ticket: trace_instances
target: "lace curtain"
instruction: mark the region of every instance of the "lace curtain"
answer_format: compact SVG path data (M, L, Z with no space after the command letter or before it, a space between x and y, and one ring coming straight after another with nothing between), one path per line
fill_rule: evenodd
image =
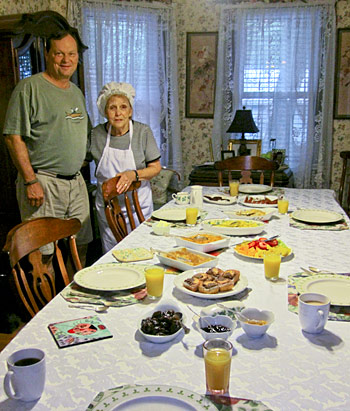
M295 186L299 188L328 188L330 183L332 152L333 106L333 87L335 56L335 10L333 1L303 4L289 4L267 5L255 3L254 5L242 4L223 9L220 20L218 59L218 68L213 136L215 156L218 160L221 144L226 147L228 138L237 138L226 133L236 110L244 105L251 110L260 132L250 137L262 139L262 153L269 151L270 138L275 138L277 149L286 149L287 162L294 174Z
M78 28L84 42L89 48L84 54L84 70L85 90L87 107L93 126L105 121L99 114L96 104L98 93L104 84L111 81L127 82L133 85L136 91L133 114L134 119L150 126L153 132L161 151L161 164L183 173L180 134L177 80L176 30L173 6L154 3L145 5L132 4L125 2L117 3L107 0L96 0L92 1L78 0L69 0L68 7L68 13L71 25Z

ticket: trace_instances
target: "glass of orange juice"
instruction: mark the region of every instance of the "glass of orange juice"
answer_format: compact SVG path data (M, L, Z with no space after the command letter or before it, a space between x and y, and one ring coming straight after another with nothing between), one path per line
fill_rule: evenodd
M203 345L203 354L205 363L206 383L207 391L212 394L217 395L221 395L226 393L229 391L230 369L233 345L228 341L220 338L215 339L207 340Z
M267 253L264 256L264 266L265 278L271 281L277 281L279 277L280 266L281 262L281 254Z
M288 213L289 201L284 197L279 197L278 200L278 210L280 214L286 214Z
M163 267L157 266L152 266L145 268L144 272L145 272L146 284L148 296L151 300L158 299L162 296L164 279L164 273L165 271Z
M238 196L239 190L239 184L240 184L238 180L230 180L229 182L229 186L230 196Z
M188 207L190 208L186 208L186 224L189 225L195 225L197 221L198 212L198 208Z

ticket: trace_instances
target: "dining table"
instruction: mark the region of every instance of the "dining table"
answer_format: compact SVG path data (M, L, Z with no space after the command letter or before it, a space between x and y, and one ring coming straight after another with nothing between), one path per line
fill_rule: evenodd
M329 319L322 333L310 334L302 331L297 312L296 304L298 292L291 282L291 276L308 274L302 270L313 266L348 278L350 274L350 220L336 200L334 191L330 189L305 189L283 188L279 189L289 201L289 213L281 216L277 210L258 235L230 235L229 246L217 252L218 267L224 270L236 269L247 279L247 286L241 293L217 299L198 298L173 285L181 271L169 270L165 273L163 294L160 300L153 301L146 297L135 304L113 307L97 315L111 333L113 337L59 349L48 328L49 324L85 317L95 312L80 308L71 308L69 303L60 293L33 317L0 354L0 374L3 378L7 371L6 360L14 351L29 347L40 348L46 353L46 379L44 391L39 400L28 403L9 399L0 386L0 410L81 410L114 409L106 406L94 407L93 400L114 388L129 386L164 386L173 391L179 387L202 396L207 393L202 345L204 340L197 327L196 317L190 309L198 313L208 312L219 303L229 306L248 307L271 311L276 317L265 335L256 339L248 338L239 323L228 340L233 344L229 390L229 396L233 399L228 409L236 409L234 403L241 404L239 398L254 401L262 408L249 408L247 400L246 409L283 411L316 410L350 410L350 312ZM154 235L152 228L153 220L145 221L112 249L95 262L94 266L112 263L117 267L123 265L112 255L115 250L139 248L169 250L176 246L176 237L199 232L202 228L201 220L213 218L229 218L226 212L246 207L240 202L245 194L231 204L220 204L204 201L199 222L194 226L174 222L168 235ZM165 301L176 302L184 316L184 323L191 331L187 334L183 331L173 340L159 345L145 339L139 331L140 323L146 313ZM293 252L281 262L279 281L272 282L265 279L263 261L238 255L233 249L236 244L258 237L268 237L277 235ZM320 209L342 214L343 225L294 225L292 219L292 212L306 209ZM228 195L225 187L203 187L203 195ZM155 253L151 259L131 263L140 266L161 264ZM187 207L172 200L161 209L170 211ZM199 404L192 409L205 409ZM190 186L181 191L191 191ZM167 409L160 405L157 409Z

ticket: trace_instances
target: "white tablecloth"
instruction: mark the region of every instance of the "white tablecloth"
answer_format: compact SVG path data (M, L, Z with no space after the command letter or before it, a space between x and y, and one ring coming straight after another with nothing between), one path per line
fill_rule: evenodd
M0 355L0 375L4 375L6 371L6 359L13 351L25 347L43 348L47 356L47 376L45 390L40 400L35 405L10 401L0 387L0 410L23 410L27 409L44 410L84 410L99 391L125 384L164 384L183 387L201 394L205 393L204 363L201 354L202 337L193 327L189 334L163 345L149 343L136 331L144 312L149 310L150 305L139 304L120 308L112 308L100 317L112 333L114 338L62 349L58 349L47 328L49 323L77 318L91 314L91 311L70 309L62 296L58 296L32 319ZM246 306L272 310L275 315L275 321L263 339L249 340L240 327L235 330L230 339L234 347L230 383L230 396L260 400L275 410L350 410L350 350L350 323L329 321L323 334L308 337L302 333L297 315L287 310L287 281L272 283L264 280L263 263L237 257L231 249L219 256L219 267L239 269L247 277L251 291L243 301ZM301 230L289 227L287 215L271 220L266 226L266 235L280 234L282 240L294 250L294 257L282 263L280 275L283 279L309 265L340 272L350 272L350 230L332 231ZM306 190L286 189L286 195L290 201L290 209L302 208L322 208L344 213L334 199L334 192L330 190ZM116 247L125 248L137 246L160 248L175 246L174 237L159 237L151 234L151 227L143 224ZM174 275L166 275L164 298L174 299L181 305L189 327L192 323L192 314L185 305L190 304L199 312L202 307L211 305L213 301L191 297L173 288ZM224 216L223 210L237 208L238 205L218 207L204 202L204 208L210 217ZM110 252L100 259L100 263L115 261ZM173 228L171 234L190 233L189 229ZM242 241L243 237L232 237L231 245ZM207 187L204 193L216 193L218 189ZM165 207L176 207L172 202ZM158 262L154 257L150 264Z

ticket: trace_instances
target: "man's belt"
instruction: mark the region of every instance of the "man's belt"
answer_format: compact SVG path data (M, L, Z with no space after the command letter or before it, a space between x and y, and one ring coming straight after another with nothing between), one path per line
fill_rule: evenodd
M58 174L48 171L38 169L34 169L34 173L48 176L60 179L69 180L75 179L80 173L81 172L78 172L72 175L66 175Z

